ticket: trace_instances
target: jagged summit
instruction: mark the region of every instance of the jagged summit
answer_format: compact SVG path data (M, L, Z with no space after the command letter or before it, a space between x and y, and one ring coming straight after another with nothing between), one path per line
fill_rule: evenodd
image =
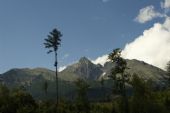
M93 63L86 57L81 57L79 61L81 63Z
M79 62L76 63L67 67L67 68L60 73L59 77L63 78L65 80L69 81L73 81L77 79L78 78L83 78L93 80L97 80L98 78L102 73L101 67L92 63L88 58L84 57L83 57L81 58L80 58Z

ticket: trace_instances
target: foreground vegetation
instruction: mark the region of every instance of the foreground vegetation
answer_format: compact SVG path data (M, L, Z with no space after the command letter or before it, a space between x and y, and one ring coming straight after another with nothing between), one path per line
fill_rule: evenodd
M17 89L9 90L6 86L1 84L0 87L0 113L125 113L125 109L123 104L124 104L122 96L116 95L118 96L113 96L113 98L106 102L90 102L87 97L86 92L89 86L84 82L86 81L79 80L75 83L78 85L77 88L77 97L74 101L70 101L66 100L63 99L59 101L58 108L57 105L57 101L53 100L45 100L43 101L39 100L35 100L28 92L23 89ZM150 86L149 82L145 82L136 76L135 75L133 81L132 79L133 91L133 95L128 97L128 101L129 105L128 108L130 113L169 113L170 109L170 90L167 89L162 91L154 91Z

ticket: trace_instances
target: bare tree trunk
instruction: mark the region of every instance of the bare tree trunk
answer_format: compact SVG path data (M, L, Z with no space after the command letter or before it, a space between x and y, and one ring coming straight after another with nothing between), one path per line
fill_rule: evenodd
M57 98L56 96L57 100L57 113L58 113L58 105L59 101L58 94L58 75L57 64L58 66L57 57L57 52L55 50L55 61L56 73L56 94Z
M124 108L125 112L123 113L129 113L129 109L128 98L126 92L125 80L124 73L122 73L123 87L122 91L123 89L122 93L124 104Z

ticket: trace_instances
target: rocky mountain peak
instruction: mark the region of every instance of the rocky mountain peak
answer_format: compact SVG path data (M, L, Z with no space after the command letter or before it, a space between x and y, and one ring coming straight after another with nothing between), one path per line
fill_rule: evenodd
M81 57L79 61L81 63L91 63L91 61L86 57Z
M84 57L83 57L81 58L80 58L79 62L72 65L67 68L60 73L59 77L61 77L68 81L72 81L78 78L83 78L93 80L97 80L98 78L102 73L101 66L96 65L91 62L88 58Z

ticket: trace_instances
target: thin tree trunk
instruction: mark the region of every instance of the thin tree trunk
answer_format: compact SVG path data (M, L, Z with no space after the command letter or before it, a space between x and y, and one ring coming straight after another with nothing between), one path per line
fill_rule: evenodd
M125 106L124 110L125 108L125 113L129 113L129 108L128 99L126 94L126 90L125 81L124 73L122 73L123 87L122 91L123 89L122 93L124 94L122 94L124 102L124 108Z
M57 52L55 50L55 61L56 73L56 94L57 98L56 96L57 100L57 113L58 111L58 101L59 103L58 94L58 75L57 64L58 66L57 57Z

